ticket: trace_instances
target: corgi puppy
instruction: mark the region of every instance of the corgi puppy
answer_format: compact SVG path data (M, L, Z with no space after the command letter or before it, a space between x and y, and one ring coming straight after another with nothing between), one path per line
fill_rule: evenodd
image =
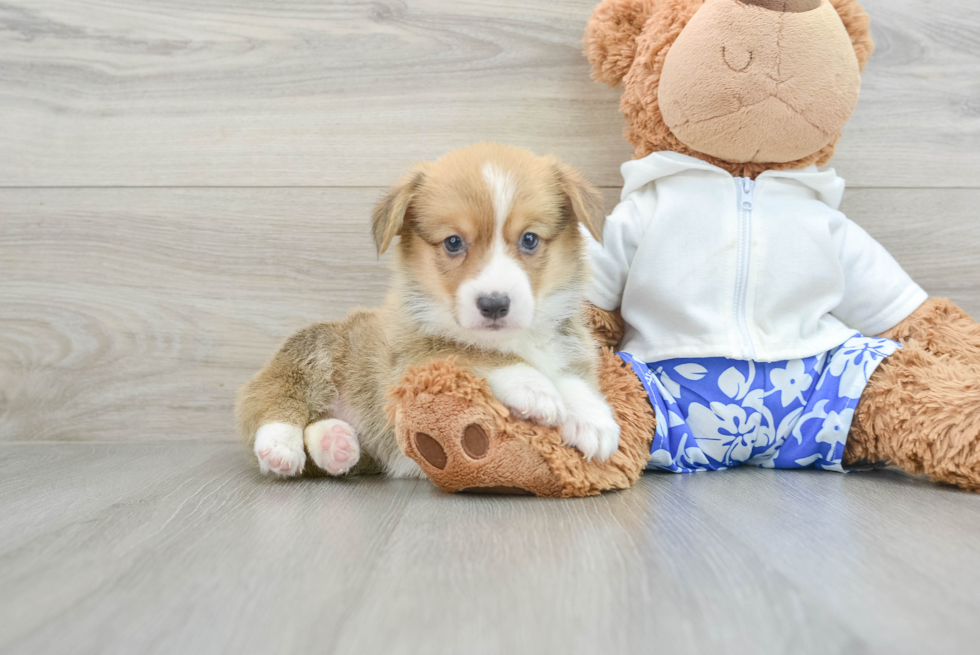
M604 215L600 194L574 171L551 157L538 157L522 149L493 144L479 144L418 165L380 201L373 214L373 236L380 256L398 236L391 289L382 308L355 310L341 321L313 325L292 336L270 362L240 391L236 409L240 431L251 444L262 472L289 477L305 472L335 475L380 470L393 477L422 476L421 468L400 452L385 413L386 391L403 377L407 367L449 356L486 378L495 396L516 415L539 424L560 426L564 441L590 458L606 460L618 449L620 429L597 384L598 347L585 324L582 311L589 272L580 225L601 240Z

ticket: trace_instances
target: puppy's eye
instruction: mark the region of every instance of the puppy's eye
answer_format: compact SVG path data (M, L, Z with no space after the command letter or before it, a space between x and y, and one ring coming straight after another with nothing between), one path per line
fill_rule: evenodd
M533 252L538 248L540 241L539 236L530 232L522 234L520 245L523 250L529 252Z
M449 236L443 242L444 247L449 254L458 254L462 251L464 244L462 238L456 235Z

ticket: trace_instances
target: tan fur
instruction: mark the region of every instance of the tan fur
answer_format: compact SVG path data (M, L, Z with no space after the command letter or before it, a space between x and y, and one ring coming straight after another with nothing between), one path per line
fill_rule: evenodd
M401 237L397 247L392 288L382 308L354 311L340 322L314 324L291 337L267 365L238 393L237 414L241 434L251 445L260 426L278 422L301 428L326 418L336 418L339 407L356 428L364 455L354 472L378 468L386 470L401 456L384 408L387 389L401 379L408 367L451 356L458 364L485 370L522 362L520 348L505 340L496 348L468 341L440 324L431 324L432 313L452 325L452 297L461 282L477 273L485 259L493 228L493 204L480 170L487 161L514 177L517 192L504 231L507 241L516 244L522 233L531 228L541 235L542 245L534 255L513 254L527 272L536 300L543 306L560 291L572 300L557 307L555 316L534 317L536 322L514 339L542 339L559 343L568 368L597 383L598 354L580 309L588 274L578 222L601 234L601 199L594 188L552 157L536 157L526 151L488 143L451 153L439 161L419 165L379 203L373 218L373 231L378 251L383 253L397 234ZM464 258L448 256L441 241L452 234L462 234L472 245ZM319 473L311 461L307 461L306 472Z
M656 421L645 390L636 375L611 350L605 349L601 358L600 377L603 393L614 409L617 420L623 429L619 449L608 462L589 462L576 450L563 445L557 428L543 427L515 419L492 395L484 382L468 371L446 360L411 369L401 382L391 390L388 409L392 422L397 425L397 440L403 451L420 465L430 479L442 490L449 493L464 491L515 493L525 492L544 497L573 497L594 495L603 491L629 488L638 478L647 462ZM476 424L488 437L489 447L486 455L474 459L463 446L463 436L467 428ZM428 461L417 446L420 431L439 443L447 461L440 469Z
M931 299L900 324L883 335L902 342L902 349L884 360L872 376L858 406L844 455L845 466L863 462L887 462L911 472L980 492L980 326L948 299Z
M665 60L671 48L692 17L704 4L703 0L604 0L596 9L587 26L584 42L586 54L592 64L594 79L612 86L624 84L620 108L628 121L623 134L634 147L634 158L641 158L653 152L667 150L697 157L739 176L755 177L765 170L795 169L813 164L822 165L830 161L840 137L839 129L819 151L785 162L732 162L700 152L683 143L667 126L660 109L659 90ZM873 49L868 17L856 0L830 0L845 26L858 60L859 70L863 69ZM803 98L799 98L800 107L807 104Z
M618 345L625 333L625 326L619 308L612 312L605 311L589 303L585 309L586 322L590 330L602 345L613 349Z

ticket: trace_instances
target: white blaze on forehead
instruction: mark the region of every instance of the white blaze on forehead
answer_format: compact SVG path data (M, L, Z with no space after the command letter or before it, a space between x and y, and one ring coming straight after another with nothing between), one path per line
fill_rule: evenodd
M497 235L502 233L503 226L510 213L516 191L516 183L511 175L502 171L496 166L488 162L482 166L482 174L490 193L494 214Z
M522 329L529 326L533 320L535 301L529 278L520 263L510 252L503 233L503 227L512 209L516 190L516 182L512 176L489 162L482 166L483 177L491 197L495 224L494 237L485 263L475 276L462 284L457 291L457 310L460 323L466 329L482 329L493 323L498 328ZM506 296L510 302L508 314L494 323L482 315L476 303L480 296L493 294Z

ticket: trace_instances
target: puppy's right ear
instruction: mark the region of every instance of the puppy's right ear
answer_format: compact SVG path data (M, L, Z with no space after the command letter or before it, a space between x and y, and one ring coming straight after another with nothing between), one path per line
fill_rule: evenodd
M647 21L660 3L660 0L603 0L596 8L587 24L586 31L583 41L586 55L592 65L592 78L613 87L619 84L632 66L636 50L636 40L643 30Z
M422 184L425 176L422 166L418 165L395 186L388 191L384 197L375 207L372 219L372 230L378 254L383 254L388 248L392 240L401 231L411 207L411 203Z

